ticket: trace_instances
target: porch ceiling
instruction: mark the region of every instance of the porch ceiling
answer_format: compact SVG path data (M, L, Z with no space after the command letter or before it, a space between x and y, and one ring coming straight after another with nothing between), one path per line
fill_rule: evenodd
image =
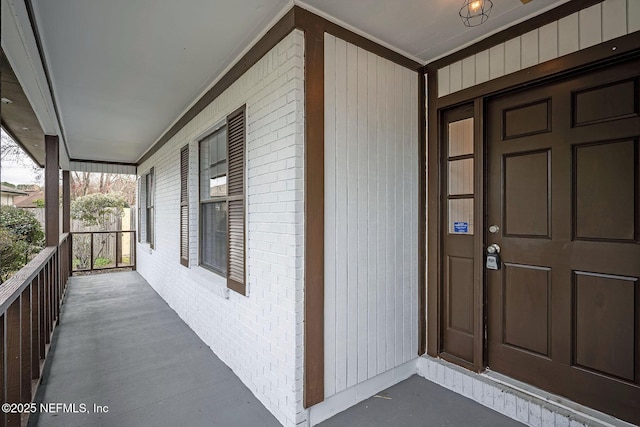
M464 26L458 14L464 0L361 0L355 1L333 0L304 0L304 3L345 23L412 57L422 63L427 63L454 51L471 44L485 37L563 3L569 0L534 0L524 5L520 0L493 0L493 7L488 21L477 27L469 28Z
M205 92L272 23L292 7L294 0L191 0L185 3L166 0L55 1L25 0L32 8L52 86L70 158L113 162L134 163L155 143L201 94ZM304 0L295 0L296 4L333 19L358 32L424 63L469 44L494 32L562 3L567 0L535 0L525 5L518 0L495 0L491 18L484 25L471 29L464 27L457 13L463 0Z
M287 4L288 0L191 0L184 2L165 0L111 0L107 1L45 0L31 0L38 29L67 140L70 158L123 162L135 162L181 114L270 23Z

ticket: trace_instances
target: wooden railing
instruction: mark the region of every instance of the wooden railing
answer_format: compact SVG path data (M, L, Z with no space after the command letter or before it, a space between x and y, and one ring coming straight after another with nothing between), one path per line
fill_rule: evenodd
M60 309L70 272L68 259L70 255L69 234L65 233L60 238L58 246L50 246L45 248L22 269L0 286L0 367L2 404L27 404L31 402L37 389L53 331L58 322ZM22 416L26 422L27 413L22 415L16 411L5 411L4 406L0 416L0 426L20 426Z
M136 269L136 231L129 231L118 230L116 231L103 231L71 232L71 268L73 272L114 269L119 268L127 268Z

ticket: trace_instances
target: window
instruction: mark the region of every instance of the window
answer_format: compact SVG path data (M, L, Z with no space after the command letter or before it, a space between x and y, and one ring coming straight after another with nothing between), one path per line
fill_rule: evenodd
M227 204L227 128L224 126L200 141L200 213L201 223L200 256L201 264L226 276Z
M142 230L141 225L141 209L143 193L142 190L142 181L140 177L138 177L137 180L138 191L137 208L137 235L138 243L141 243Z
M188 267L189 263L189 233L188 235L189 219L188 179L189 163L189 146L187 145L182 148L180 155L180 177L181 181L180 192L180 260L181 264Z
M245 243L244 180L245 122L245 106L228 116L225 124L199 142L200 163L199 167L200 193L200 264L226 277L228 287L244 295L246 294L245 277Z
M146 242L150 244L151 248L155 248L154 229L154 215L155 193L154 169L153 166L145 177L146 213L145 223L146 227Z

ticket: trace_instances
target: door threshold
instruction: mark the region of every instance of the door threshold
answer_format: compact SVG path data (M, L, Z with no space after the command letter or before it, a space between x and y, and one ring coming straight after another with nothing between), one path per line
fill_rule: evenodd
M480 374L473 372L442 359L432 357L425 355L418 359L417 367L418 375L477 402L489 408L530 426L568 426L575 427L582 426L631 427L634 425L609 415L579 404L563 397L550 393L488 369Z

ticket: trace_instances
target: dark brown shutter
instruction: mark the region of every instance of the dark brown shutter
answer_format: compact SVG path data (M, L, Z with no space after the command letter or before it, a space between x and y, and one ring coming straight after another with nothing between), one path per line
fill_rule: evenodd
M180 231L180 263L184 266L188 267L189 263L189 236L188 229L189 225L188 186L189 158L189 147L187 145L181 149L180 158Z
M227 287L246 296L245 271L245 212L244 190L245 184L244 180L245 158L246 127L245 123L246 105L227 116L228 136L228 226Z
M141 243L142 230L141 229L141 215L142 193L142 180L139 176L137 181L138 187L137 210L137 235L138 243Z
M148 176L146 192L147 192L147 215L146 219L147 227L147 242L149 242L151 249L155 249L155 217L154 213L155 209L155 178L154 167L151 167Z

